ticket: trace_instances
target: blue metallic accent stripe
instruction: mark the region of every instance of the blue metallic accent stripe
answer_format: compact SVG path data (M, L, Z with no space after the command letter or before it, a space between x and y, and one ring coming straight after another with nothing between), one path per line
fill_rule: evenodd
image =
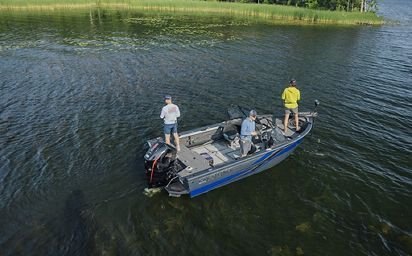
M273 152L269 152L265 154L264 155L254 162L253 161L253 165L258 163L262 161L267 157L273 154Z
M257 164L259 165L251 169L247 169L231 175L218 180L204 186L196 189L190 192L190 196L193 197L207 192L213 189L227 184L234 181L238 180L242 176L252 173L259 167L263 165L268 162L269 162L269 160L282 155L290 151L298 146L302 141L302 139L301 139L279 151L271 152L267 153L263 156L254 162L252 165Z

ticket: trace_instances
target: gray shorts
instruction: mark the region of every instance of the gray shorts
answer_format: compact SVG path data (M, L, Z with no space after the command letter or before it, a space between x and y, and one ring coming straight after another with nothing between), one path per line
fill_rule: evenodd
M292 109L288 108L285 108L285 114L288 115L291 113L297 114L298 112L298 107L294 108L290 108Z
M250 150L252 145L252 141L248 140L241 139L240 142L240 148L242 156L248 155L247 154Z

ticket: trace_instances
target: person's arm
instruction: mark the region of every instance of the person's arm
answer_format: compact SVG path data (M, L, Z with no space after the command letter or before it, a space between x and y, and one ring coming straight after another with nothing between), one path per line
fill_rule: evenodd
M180 110L178 106L176 106L176 118L179 118L180 116Z
M160 115L161 120L162 119L164 119L165 115L165 111L163 107Z
M286 90L286 89L284 89L281 97L284 102L286 96L285 94Z
M301 100L300 99L300 91L298 89L297 93L298 91L297 96L297 101Z
M246 126L245 128L245 122L243 121L241 125L241 128L240 135L245 135L246 129L245 130Z
M257 134L256 129L256 125L254 122L251 126L252 132L251 130L251 135L254 136L258 135Z

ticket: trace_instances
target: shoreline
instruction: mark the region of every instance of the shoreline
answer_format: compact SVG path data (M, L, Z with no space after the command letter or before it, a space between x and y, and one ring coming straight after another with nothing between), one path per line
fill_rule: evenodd
M296 7L275 5L259 4L252 4L221 2L210 2L179 0L173 2L166 0L144 0L126 3L124 2L116 2L117 0L107 0L107 2L90 2L82 3L78 0L78 2L65 4L61 3L54 3L38 1L34 4L27 3L17 4L13 3L0 5L0 12L25 12L29 11L38 12L43 12L71 10L84 10L93 9L112 10L145 11L164 13L175 13L193 15L199 14L203 15L208 14L215 15L215 14L232 16L237 17L248 17L262 19L268 21L295 24L302 24L357 25L381 25L385 23L382 18L373 13L346 12L334 11L315 10ZM3 2L10 0L3 0Z

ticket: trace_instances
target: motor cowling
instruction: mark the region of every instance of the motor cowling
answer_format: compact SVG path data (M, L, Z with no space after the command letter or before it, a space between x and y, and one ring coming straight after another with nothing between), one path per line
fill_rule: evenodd
M145 170L149 188L158 187L162 187L166 185L171 179L175 177L176 173L175 167L176 157L176 149L169 145L159 140L153 143L149 143L149 148L146 153L144 157L145 161Z

